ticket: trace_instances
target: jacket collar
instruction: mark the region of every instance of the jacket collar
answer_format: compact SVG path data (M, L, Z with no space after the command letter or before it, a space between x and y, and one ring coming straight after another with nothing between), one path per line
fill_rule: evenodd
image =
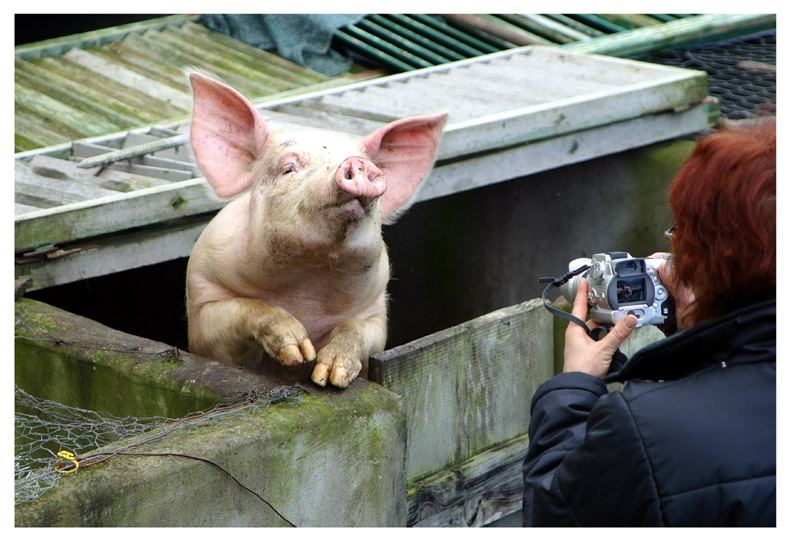
M725 361L729 364L736 363L775 360L776 350L776 299L770 299L732 312L720 318L702 323L692 328L646 346L631 357L620 370L605 377L606 382L622 382L633 379L644 379L651 380L679 378L708 365Z

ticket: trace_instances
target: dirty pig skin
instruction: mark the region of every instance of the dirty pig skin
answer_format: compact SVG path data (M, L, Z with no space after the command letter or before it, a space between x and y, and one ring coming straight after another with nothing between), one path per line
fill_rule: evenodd
M381 127L361 138L299 126L275 132L245 97L227 85L195 72L189 74L193 97L190 139L198 166L218 197L233 198L210 222L195 245L187 266L187 302L190 351L247 368L261 362L278 362L289 367L315 360L311 380L321 386L347 387L367 365L368 357L384 349L387 329L386 287L390 272L387 251L381 236L381 224L406 208L433 164L447 115L442 114L401 119Z

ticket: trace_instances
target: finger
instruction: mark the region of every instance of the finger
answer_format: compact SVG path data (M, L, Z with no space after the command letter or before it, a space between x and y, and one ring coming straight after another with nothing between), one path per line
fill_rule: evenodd
M576 295L574 300L571 314L582 320L586 319L588 308L588 284L586 278L581 278L577 286Z
M612 354L633 331L636 326L638 321L636 317L632 315L627 315L625 318L621 319L601 341L607 354L608 355Z
M657 264L656 269L660 279L666 284L672 279L670 277L671 273L671 268L669 264L664 262Z
M671 254L667 252L654 252L654 253L648 256L647 255L647 259L668 259Z

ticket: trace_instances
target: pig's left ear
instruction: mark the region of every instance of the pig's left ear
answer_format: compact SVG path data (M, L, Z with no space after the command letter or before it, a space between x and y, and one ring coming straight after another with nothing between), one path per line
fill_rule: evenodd
M441 136L448 114L443 114L413 117L399 120L380 127L364 138L362 142L362 149L384 173L387 185L386 191L381 198L381 216L388 224L395 220L395 211L407 208L410 200L414 197L420 184L428 175L433 165Z

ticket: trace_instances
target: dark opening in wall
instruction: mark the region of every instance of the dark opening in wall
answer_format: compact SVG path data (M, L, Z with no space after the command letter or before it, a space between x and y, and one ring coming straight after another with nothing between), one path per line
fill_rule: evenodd
M187 350L187 321L184 295L187 257L168 262L94 278L30 293L26 296L100 322L117 330L163 342Z
M389 348L469 320L486 313L540 296L543 286L536 277L564 273L570 260L604 251L627 251L638 257L669 249L662 232L673 222L666 198L666 186L694 146L689 141L663 143L417 204L394 225L384 227L384 239L390 254L392 277L389 286ZM124 331L187 349L187 324L185 302L186 257L173 261L31 293L31 297Z

